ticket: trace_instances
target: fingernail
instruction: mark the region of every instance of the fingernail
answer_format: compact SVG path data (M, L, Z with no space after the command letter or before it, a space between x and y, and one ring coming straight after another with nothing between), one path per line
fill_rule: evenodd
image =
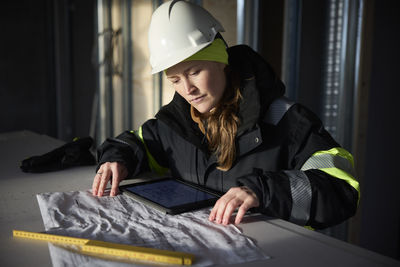
M221 219L219 218L217 218L216 221L217 223L221 223Z
M229 222L225 219L223 221L224 226L225 225Z

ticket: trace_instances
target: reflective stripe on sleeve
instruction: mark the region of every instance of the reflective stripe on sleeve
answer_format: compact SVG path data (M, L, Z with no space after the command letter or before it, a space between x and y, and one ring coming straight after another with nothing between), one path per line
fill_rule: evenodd
M274 125L277 125L284 115L294 103L294 102L289 101L289 99L283 96L274 100L270 105L269 109L264 118L263 121Z
M168 169L163 167L157 163L157 162L151 154L147 147L147 146L144 140L142 131L142 127L140 127L138 131L130 131L133 133L140 139L144 146L146 151L146 154L147 156L150 169L160 175L164 175L167 171L168 173Z
M336 178L341 179L345 181L358 191L359 198L360 196L360 189L358 181L354 178L355 174L353 157L349 152L342 148L338 147L328 150L315 152L304 164L300 170L305 171L311 169L318 169Z
M311 207L312 196L312 192L310 182L307 176L303 171L295 170L289 171L284 171L286 175L287 175L289 179L292 199L292 208L290 218L289 220L294 223L301 225L305 225L309 219Z

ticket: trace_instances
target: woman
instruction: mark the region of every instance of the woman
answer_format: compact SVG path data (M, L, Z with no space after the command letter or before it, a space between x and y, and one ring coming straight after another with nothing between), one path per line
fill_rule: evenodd
M201 7L184 1L170 1L159 7L153 14L149 31L150 60L153 74L163 70L176 92L172 101L158 112L155 119L147 120L138 131L125 132L113 139L107 139L98 150L99 166L93 182L93 195L102 196L108 181L112 184L110 196L116 195L121 180L151 170L161 173L170 172L172 176L202 185L224 193L210 212L209 220L228 225L234 211L238 209L233 223L238 224L249 209L304 225L320 229L337 224L351 217L356 212L359 196L359 186L353 175L353 160L351 154L338 145L323 127L320 120L310 111L301 105L291 103L284 96L284 86L266 62L255 52L245 45L227 48L220 33L223 29L219 22Z

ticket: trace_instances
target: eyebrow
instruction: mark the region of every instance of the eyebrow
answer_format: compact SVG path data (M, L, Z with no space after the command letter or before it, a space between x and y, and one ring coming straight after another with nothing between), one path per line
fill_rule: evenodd
M195 64L190 66L183 71L183 73L188 73L191 69L195 68L201 64L202 63L197 63ZM167 78L170 79L176 77L176 75L174 75L168 76L167 74Z

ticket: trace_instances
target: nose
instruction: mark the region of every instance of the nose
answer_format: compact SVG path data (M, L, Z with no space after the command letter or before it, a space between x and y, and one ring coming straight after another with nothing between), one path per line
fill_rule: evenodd
M194 92L196 88L193 85L190 81L190 80L186 78L184 79L183 80L183 88L185 93L189 95L190 94Z

